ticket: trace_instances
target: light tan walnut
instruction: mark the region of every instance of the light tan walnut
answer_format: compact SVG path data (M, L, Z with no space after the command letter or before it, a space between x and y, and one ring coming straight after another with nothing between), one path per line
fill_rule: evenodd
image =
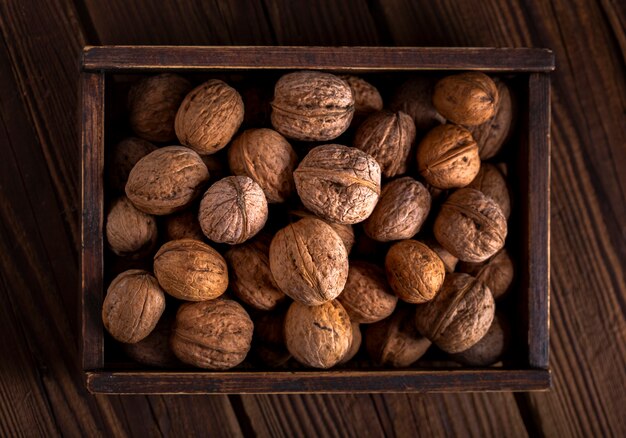
M139 257L147 255L152 249L156 243L157 239L157 226L155 218L137 209L125 195L113 201L107 215L106 224L106 237L109 246L114 253L120 256L128 256Z
M433 96L433 103L438 112L448 120L460 125L471 126L482 124L488 120L495 114L499 99L497 86L491 78L482 72L466 72L445 77L437 82Z

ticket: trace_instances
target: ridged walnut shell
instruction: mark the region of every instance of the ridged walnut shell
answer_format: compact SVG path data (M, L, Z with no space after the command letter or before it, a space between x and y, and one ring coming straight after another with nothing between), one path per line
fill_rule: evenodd
M474 126L468 128L479 147L479 151L481 160L487 160L497 155L500 151L512 132L515 110L514 102L509 88L504 81L498 79L494 79L498 92L499 98L496 107L494 116L482 124Z
M431 198L430 194L423 184L410 177L403 177L388 183L384 186L379 200L372 214L364 223L364 230L367 235L377 241L386 242L396 240L409 239L419 232L430 211L431 205Z
M189 209L184 211L169 215L164 218L165 239L168 240L193 239L203 241L205 236L203 234L199 223L196 209Z
M233 245L242 243L254 236L264 227L268 217L268 205L263 191L259 185L247 176L229 176L215 183L205 193L200 204L199 217L200 225L205 236L214 242L225 243Z
M445 77L437 82L433 95L433 103L438 112L446 119L460 125L471 126L482 124L488 120L495 114L498 102L498 89L493 80L485 74L480 72L467 72Z
M350 253L355 243L355 238L354 229L352 225L348 224L340 224L332 222L327 221L316 216L312 213L304 209L300 209L296 210L292 210L288 213L296 218L313 217L322 220L328 224L339 236L343 242L345 247L348 254Z
M483 163L479 172L472 182L466 187L473 188L480 191L487 196L492 198L500 207L505 218L509 218L511 210L511 203L508 185L504 176L495 165L488 163Z
M352 340L349 348L344 357L340 360L339 364L344 364L348 362L354 358L358 352L361 346L362 340L362 335L359 323L353 321L351 322L352 332Z
M452 355L453 359L465 365L480 367L490 366L499 361L505 352L509 345L511 336L509 324L502 314L496 313L489 329L482 339L468 349L459 353Z
M468 130L460 126L448 124L444 124L436 127L427 133L418 146L417 153L417 162L419 172L426 181L437 188L446 189L466 186L475 178L479 171L481 166L478 147Z
M102 318L104 326L114 339L126 343L133 343L138 342L147 337L154 329L165 308L165 297L156 279L148 271L138 270L128 270L116 276L109 286L103 303Z
M327 224L321 220L313 218L304 218L278 231L271 242L269 254L270 268L274 279L281 290L287 295L293 299L309 306L319 305L334 299L342 292L348 277L348 258L346 248L337 233Z
M274 130L262 128L246 130L233 141L228 151L229 167L234 175L247 176L254 180L262 188L269 203L278 203L286 201L295 191L295 187L293 179L293 173L298 163L298 157L289 143L283 136Z
M191 239L184 239L166 242L159 250L154 257L154 272L162 288L169 294L178 299L190 301L199 301L210 300L218 297L226 291L228 284L228 272L226 262L218 252L205 243Z
M384 270L378 266L371 263L360 261L354 261L350 263L347 282L338 300L349 314L351 321L365 324L380 321L393 313L397 303L397 299L387 282Z
M225 257L230 268L230 286L235 295L246 304L258 310L272 310L286 298L285 294L279 289L271 273L269 261L269 240L263 236L252 241L233 247L226 252Z
M372 212L379 199L381 179L380 167L373 157L357 149L335 144L314 147L302 161L294 173L296 188L302 202L307 209L324 219L333 222L344 224L353 224L365 220Z
M352 123L354 125L359 123L370 114L383 109L383 102L382 97L377 88L360 77L351 75L342 75L340 78L347 82L351 89L354 97L354 115Z
M140 137L147 140L157 142L168 142L176 139L174 124L178 109L185 96L192 87L190 82L175 74L165 73L155 76L145 78L133 85L129 93L129 121L134 132Z
M131 171L125 188L126 194L137 208L147 213L157 215L166 215L183 209L191 203L201 192L209 178L208 170L197 153L187 148L180 146L167 146L159 149L147 155L138 161Z
M242 99L238 92L221 80L212 79L195 88L184 98L176 115L175 124L176 135L181 143L203 155L213 154L227 145L239 128L243 120L244 114L244 107Z
M297 302L291 303L285 319L285 337L287 349L298 362L310 367L326 369L338 364L349 350L353 338L351 322L347 313L338 301L331 301L317 306L307 306Z
M407 171L409 155L416 136L416 131L414 123L410 116L403 112L393 112L386 109L372 114L359 126L356 133L353 146L373 156L379 164L381 168L382 175L388 178L403 174Z
M125 195L117 199L113 202L107 215L106 224L106 237L109 246L114 253L120 256L141 256L146 255L153 248L156 243L157 237L157 226L155 218L137 209Z
M422 303L432 300L437 294L445 278L445 268L443 263L436 253L422 243L415 240L403 240L392 245L385 258L385 266L388 282L398 297L405 302L414 303Z
M400 86L391 101L390 108L394 111L401 111L412 117L417 131L422 132L426 131L440 124L445 123L445 118L439 114L432 103L432 99L436 78L421 76L410 79Z
M459 265L459 271L472 275L489 287L490 290L496 300L502 297L508 292L513 281L514 273L514 266L511 258L506 249L503 249L490 259L481 263L466 263L464 262Z
M506 219L497 203L478 190L465 188L454 192L443 204L434 224L434 235L438 242L449 252L461 261L479 263L489 258L503 248L507 234L507 226Z
M276 84L272 104L271 123L276 130L288 138L306 141L327 141L336 138L348 128L353 117L355 100L350 87L343 79L331 74L313 71L301 71L283 75Z
M157 149L157 147L148 141L134 137L129 137L116 144L107 154L106 171L107 180L109 187L117 191L123 192L131 170L140 159Z
M495 303L492 295L488 288L481 282L467 274L454 273L447 275L442 288L432 301L417 306L415 320L417 329L442 350L448 353L457 353L468 349L478 342L487 332L493 320L495 308Z
M253 335L253 323L249 316L242 306L235 301L224 299L183 304L177 312L176 321L171 339L171 347L177 357L183 362L201 368L217 370L225 370L236 366L242 362L250 349Z
M133 361L150 366L164 368L171 368L179 366L180 363L172 351L169 344L174 319L173 315L163 315L152 332L147 337L136 343L130 344L124 344L124 351Z
M399 306L393 315L386 319L368 326L365 332L365 344L368 354L376 365L400 368L409 366L421 358L431 345L430 341L419 333L415 327L412 307L404 306Z

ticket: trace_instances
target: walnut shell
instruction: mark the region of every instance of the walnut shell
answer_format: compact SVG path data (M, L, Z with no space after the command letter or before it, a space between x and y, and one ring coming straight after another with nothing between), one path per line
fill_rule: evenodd
M407 172L409 154L415 140L416 132L414 123L410 116L403 112L392 112L388 110L384 110L371 114L359 127L356 133L353 146L373 156L379 164L381 168L382 175L389 178Z
M444 248L433 238L428 238L425 242L428 247L437 254L444 264L447 273L451 273L454 272L458 262L458 258L457 258L451 254Z
M454 273L448 274L441 289L432 301L417 306L415 320L417 329L441 349L448 353L457 353L468 349L478 342L487 332L494 317L495 305L492 294L484 284L467 274Z
M172 351L169 344L170 337L174 320L173 315L169 317L163 315L152 332L147 337L136 343L130 344L124 344L124 351L132 360L145 365L164 368L171 368L179 366L180 363Z
M408 80L398 89L391 101L390 106L391 110L396 111L401 111L411 116L418 131L426 131L440 124L445 123L445 118L439 114L432 103L432 99L436 78L431 77L420 76Z
M429 131L417 147L417 159L418 169L421 175L429 184L441 189L446 189L466 186L475 178L479 171L481 164L478 151L478 147L468 130L460 126L445 124L436 127Z
M371 323L379 321L387 317L393 313L397 303L397 298L387 283L384 270L378 266L371 263L359 261L352 261L349 267L348 279L342 292L338 299L350 316L351 321L358 323Z
M481 160L486 160L491 158L498 154L509 137L512 131L515 111L514 102L509 88L504 81L496 78L494 81L498 90L498 94L499 98L497 102L494 116L482 124L474 126L468 128L479 147L479 152Z
M285 294L279 289L272 275L269 264L269 239L258 238L253 241L229 249L225 256L230 269L230 286L235 295L246 304L256 309L263 310L269 310L273 309L286 298Z
M131 171L125 188L126 194L137 208L147 213L157 215L166 215L183 209L193 201L200 193L209 178L208 170L197 153L187 148L180 146L167 146L159 149L147 155L138 161Z
M455 191L443 204L434 224L434 235L438 242L449 252L461 261L478 263L487 259L503 248L507 232L507 226L506 219L497 203L476 189L465 188Z
M117 340L126 343L133 343L138 342L147 337L155 327L165 308L165 297L156 279L148 271L138 270L128 270L116 276L108 287L102 310L102 318L105 329Z
M164 220L165 236L166 241L172 240L189 239L193 239L203 241L204 237L198 220L198 216L195 209L189 209L171 215L165 216Z
M174 123L178 109L185 96L192 87L190 82L175 74L165 73L155 76L145 78L133 85L129 93L129 118L131 127L138 136L147 140L158 142L168 142L176 139Z
M505 177L498 169L495 165L488 163L483 163L478 174L474 179L467 187L469 188L473 188L480 191L487 196L492 198L500 207L506 219L509 218L511 210L511 204L509 190Z
M230 169L234 175L248 176L254 180L263 190L269 203L280 203L288 199L296 191L293 179L293 174L298 162L297 156L293 149L284 137L274 130L262 128L246 130L235 139L228 150L228 157Z
M362 335L359 323L353 322L351 323L352 333L352 340L349 348L344 357L340 360L339 364L344 364L348 362L354 358L358 352L361 346L362 340Z
M128 137L116 144L107 154L106 175L109 187L117 191L124 192L125 187L131 170L140 159L157 149L157 147L148 141L134 137Z
M283 75L276 84L272 104L271 123L276 130L288 138L306 141L325 141L334 139L344 132L349 126L353 116L355 101L350 86L340 78L332 74L313 71L301 71Z
M418 333L414 325L412 308L407 306L399 306L393 315L386 319L368 326L365 333L365 343L368 354L378 366L390 366L398 368L408 367L423 356L431 345L430 341Z
M433 103L438 112L444 117L454 123L467 126L479 125L487 121L495 114L498 102L498 88L492 79L484 73L478 72L466 72L445 77L437 82L433 95Z
M207 155L217 152L228 144L241 125L244 115L244 107L242 99L238 92L221 80L212 79L195 88L184 98L176 115L175 124L176 135L182 144L194 150L200 154Z
M264 227L268 217L268 205L263 191L259 185L247 176L231 176L218 181L209 188L204 195L200 204L199 220L203 233L211 240L218 243L239 244L244 242L254 236Z
M465 365L481 367L489 366L499 361L508 347L511 335L509 324L502 314L496 313L489 329L482 339L467 350L452 355L453 359Z
M328 221L320 218L309 212L304 209L299 209L290 211L289 214L297 218L312 217L322 220L328 224L338 234L345 246L348 254L350 253L355 243L355 236L353 226L349 224L340 224Z
M315 147L311 150L302 161L294 173L296 188L302 202L306 208L322 218L332 222L344 224L353 224L365 220L372 212L378 200L380 192L380 167L374 158L358 149L334 144Z
M125 195L113 201L106 218L106 237L109 246L114 253L120 256L142 256L150 252L156 243L157 237L157 226L155 218L137 209Z
M241 305L234 301L225 299L219 299L210 301L183 304L177 312L176 321L171 339L171 347L175 354L182 362L202 368L217 370L229 369L243 362L251 346L254 325L247 313Z
M396 240L409 239L419 232L429 213L431 206L431 197L424 185L410 177L403 177L388 183L384 186L379 200L372 214L364 223L364 231L372 239L383 242Z
M285 319L285 336L287 349L298 362L310 367L327 369L339 363L349 350L353 336L351 323L348 314L338 302L333 300L317 306L306 306L296 301L290 306Z
M404 240L393 244L386 255L385 266L388 281L391 287L399 298L406 302L413 303L422 303L432 300L437 294L444 280L445 274L444 264L434 251L424 244L415 240Z
M321 220L313 218L304 218L278 231L271 242L269 255L271 272L279 288L287 295L293 299L309 306L319 305L334 299L343 291L348 275L348 261L346 248L337 234L330 226Z
M373 112L382 110L383 106L383 102L382 97L377 88L360 77L351 75L342 75L341 78L348 83L352 92L354 99L354 114L352 123L357 124Z
M506 249L502 249L489 260L481 263L468 263L464 262L459 265L459 271L472 275L485 284L490 290L496 300L502 297L508 292L513 280L514 274L514 267L513 262Z
M154 257L154 272L161 286L169 294L178 299L190 301L202 301L217 298L226 291L228 284L228 272L226 262L218 252L205 243L191 239L183 239L166 242L159 250Z

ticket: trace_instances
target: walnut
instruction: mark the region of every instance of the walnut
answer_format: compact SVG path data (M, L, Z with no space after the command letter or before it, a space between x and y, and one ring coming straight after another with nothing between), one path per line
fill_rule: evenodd
M468 130L459 126L448 124L440 125L428 132L418 146L417 153L417 162L419 172L426 181L437 188L446 189L466 186L475 178L479 171L481 165L477 145Z
M503 175L494 164L483 163L479 172L472 182L466 187L475 189L480 191L487 196L492 198L500 207L506 219L509 218L511 210L509 189L506 181Z
M130 344L124 344L124 351L132 360L145 365L164 368L171 368L180 366L180 363L170 348L169 342L174 320L173 314L167 316L163 315L152 332L147 337L136 343Z
M415 240L404 240L393 244L386 255L385 267L389 284L399 298L406 302L413 303L422 303L432 300L438 292L444 280L445 274L444 264L434 251L424 244Z
M329 221L345 224L353 224L365 220L372 212L378 200L380 192L380 167L374 158L358 149L334 144L315 147L311 150L302 161L294 173L294 178L297 190L301 200L305 207L317 215Z
M287 295L293 299L309 306L319 305L334 299L343 291L348 275L348 261L346 248L340 238L329 225L319 219L311 218L304 218L278 231L271 242L269 255L271 272L279 288Z
M471 126L482 124L488 120L495 114L498 103L498 88L492 79L484 73L478 72L466 72L445 77L437 82L433 95L433 103L438 112L448 120L460 125Z
M225 299L183 304L177 312L175 325L171 339L171 347L176 355L182 362L202 368L217 370L223 370L231 368L241 363L245 358L251 346L253 331L253 323L248 314L241 305L234 301Z
M147 337L155 327L165 308L165 297L156 279L148 271L138 270L128 270L118 275L109 285L102 309L102 318L104 326L109 333L118 341L126 343L133 343L138 342Z
M494 116L482 124L474 126L468 128L479 147L479 151L481 160L486 160L491 158L498 154L504 144L510 136L512 131L515 111L514 102L509 88L504 81L498 79L494 79L498 92L499 98L497 102Z
M256 309L263 310L269 310L273 309L286 298L284 294L277 286L272 275L269 264L269 239L262 236L253 241L233 247L226 252L225 257L230 268L230 286L235 295L246 304Z
M397 298L387 283L384 270L376 265L367 262L357 261L352 261L349 267L348 279L342 292L338 299L350 316L351 321L358 323L371 323L379 321L387 317L393 313L397 303Z
M384 242L396 240L409 239L419 232L429 213L431 206L431 197L427 189L419 182L410 177L404 177L388 183L384 186L379 201L370 217L364 223L364 232L373 239Z
M132 256L139 257L144 256L151 251L156 243L157 237L157 226L155 218L137 209L130 201L127 197L123 196L113 201L106 219L106 237L109 246L114 253L121 256Z
M355 236L353 226L349 224L340 224L328 221L320 218L316 216L312 213L306 210L301 208L302 209L292 210L288 213L292 216L299 219L306 217L313 217L322 220L333 228L334 231L338 234L345 246L348 254L350 253L355 242Z
M383 109L383 100L377 88L360 77L351 75L342 75L341 78L348 83L354 97L354 114L352 122L353 125L359 125L369 114Z
M441 349L448 353L457 353L468 349L478 342L487 332L490 326L494 315L495 305L492 294L483 283L466 274L455 273L447 275L442 288L432 301L417 306L415 320L417 329Z
M204 237L199 223L196 209L190 209L170 215L164 217L165 239L168 240L193 239L203 241Z
M140 159L158 148L148 141L134 137L129 137L124 139L107 151L106 177L109 187L116 191L123 192L131 170Z
M360 348L362 341L362 335L359 323L353 322L351 323L352 333L352 340L349 348L344 357L340 360L339 364L344 364L348 362L354 358L358 352Z
M209 188L204 195L200 204L199 221L203 232L210 240L220 243L227 243L232 245L242 243L257 234L265 225L268 215L268 205L263 191L259 185L247 176L231 176L218 181Z
M514 274L514 266L510 256L506 249L502 249L489 260L481 263L468 263L464 262L459 265L459 271L472 275L489 287L490 290L496 300L502 297L508 292L513 280Z
M160 215L169 214L183 209L193 201L200 193L209 177L208 171L198 154L187 148L180 146L171 146L161 148L147 155L138 161L131 171L125 188L126 194L137 208L149 214Z
M284 137L274 130L262 128L264 129L250 129L245 131L234 140L228 151L228 159L230 168L234 175L249 176L263 189L268 202L275 203L285 202L295 191L295 187L293 179L293 174L298 162L297 156L293 149Z
M390 106L391 110L396 111L401 111L411 116L418 131L426 131L440 124L445 123L445 118L439 114L432 103L432 99L436 78L425 76L420 76L408 80L398 89L391 101Z
M243 120L244 112L244 107L242 99L238 92L221 80L212 79L195 88L184 98L176 115L175 124L176 135L182 144L191 148L200 154L207 155L215 153L227 145L239 128Z
M183 239L166 242L159 250L154 257L154 272L162 288L172 296L181 300L196 301L210 300L220 296L226 291L228 284L228 274L226 262L218 252L205 243L191 239Z
M306 141L325 141L334 139L344 132L349 126L353 116L355 100L349 85L337 76L327 73L312 71L301 71L283 75L276 84L272 104L271 122L274 128L288 138Z
M506 219L497 203L477 190L468 188L458 190L451 195L442 206L434 224L434 233L437 240L444 248L461 261L478 263L488 259L503 247L507 233L507 226Z
M433 238L428 238L425 242L428 247L437 254L444 264L447 273L451 273L454 272L458 262L458 258L457 258L451 254L444 248Z
M190 82L180 76L169 73L165 73L155 76L145 78L134 84L129 93L128 103L130 124L136 135L150 141L161 142L168 142L176 139L174 124L177 111L185 96L192 87Z
M452 355L453 359L463 364L478 367L483 367L491 365L499 361L508 347L511 335L509 325L505 317L501 313L496 313L489 329L482 339L468 349L459 353Z
M393 315L386 319L368 326L365 333L365 343L368 354L378 366L390 366L398 368L407 367L421 358L431 345L430 341L418 333L414 325L412 308L405 305L397 308Z
M414 123L410 116L403 112L392 112L388 110L383 110L372 114L357 128L353 146L375 157L381 168L382 175L389 178L405 173L407 169L409 154L415 140L416 132Z
M296 301L290 306L285 319L285 337L287 348L297 361L307 366L317 368L329 368L339 363L349 350L352 342L352 327L348 314L337 301L330 301L320 305L309 307Z

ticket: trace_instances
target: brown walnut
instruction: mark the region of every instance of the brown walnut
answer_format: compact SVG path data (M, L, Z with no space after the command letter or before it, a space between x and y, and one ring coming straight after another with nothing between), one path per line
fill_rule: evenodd
M429 130L433 127L446 122L445 118L439 114L432 103L432 99L436 78L431 77L420 76L408 80L397 90L390 104L390 108L394 111L401 111L412 117L417 131L421 132Z
M448 274L441 289L432 301L416 306L416 315L415 320L417 329L442 350L448 353L457 353L468 349L478 342L487 332L494 317L495 305L492 294L484 284L468 274L454 273Z
M508 219L510 215L511 209L509 189L505 177L495 165L488 163L483 163L478 174L474 179L467 187L469 188L473 188L480 191L487 196L492 198L500 207L504 216Z
M200 204L199 217L200 225L205 236L214 242L225 243L233 245L242 243L254 236L264 227L268 217L268 205L263 191L259 185L247 176L229 176L215 183L205 193Z
M434 251L424 244L415 240L404 240L393 244L386 255L385 266L388 282L398 297L405 302L414 303L422 303L432 300L437 294L444 280L445 274L444 264Z
M513 280L514 274L514 266L510 256L506 249L502 249L490 259L481 263L470 263L462 262L459 266L459 271L472 275L489 287L490 290L496 300L504 296L509 290Z
M433 238L428 238L425 242L428 247L437 254L444 264L447 273L451 273L454 272L458 262L458 258L457 258L451 254L444 248Z
M192 87L190 82L175 74L166 73L155 76L145 78L134 84L130 91L128 100L130 125L135 133L140 137L150 141L161 142L168 142L176 139L174 124L177 111L185 96Z
M296 188L302 202L307 209L324 219L333 222L344 224L353 224L365 220L372 212L378 200L380 192L380 167L374 158L359 149L333 144L314 147L302 161L294 173Z
M467 126L479 125L487 121L495 114L498 102L498 88L492 79L484 73L478 72L466 72L445 77L437 82L433 95L433 103L438 112L448 120L454 123Z
M446 189L466 186L475 178L479 171L481 164L478 151L478 147L468 130L460 126L448 124L443 124L430 130L417 147L417 162L419 172L426 181L437 188Z
M152 332L147 337L136 343L130 344L124 344L124 351L132 360L145 365L163 368L171 368L179 366L180 363L170 348L169 342L172 330L172 326L174 321L173 314L167 316L164 314L161 318Z
M277 285L287 296L308 306L319 305L334 299L343 291L348 275L348 261L346 248L337 233L327 224L321 220L313 218L304 218L278 231L271 242L269 254L270 268Z
M168 240L193 239L202 241L204 238L198 219L197 210L194 208L170 215L164 217L165 227L165 239Z
M208 170L197 153L187 148L180 146L167 146L159 149L147 155L138 161L131 171L125 188L126 194L137 208L147 213L157 215L166 215L183 209L193 201L201 192L209 178Z
M278 203L286 201L295 191L295 187L293 179L293 174L298 162L298 158L292 147L283 136L274 130L262 128L246 130L233 141L228 151L228 158L230 169L234 175L247 176L254 180L263 190L269 203Z
M296 301L290 306L285 319L285 337L287 348L294 358L299 362L310 367L327 369L339 363L349 350L352 342L352 326L348 315L339 302L333 300L317 306L306 306Z
M275 86L271 117L273 128L288 138L306 141L327 141L336 138L348 128L353 117L355 101L350 86L340 78L332 74L313 71L302 71L287 74L281 77Z
M109 285L102 309L102 318L105 329L117 340L126 343L133 343L138 342L147 337L155 327L165 308L165 297L156 279L148 271L138 270L128 270L118 275Z
M238 365L244 360L251 346L254 324L242 306L235 301L224 299L215 300L183 304L177 312L175 325L171 339L171 347L175 354L182 362L205 369L224 370Z
M225 147L239 128L243 120L244 114L244 107L242 99L238 92L221 80L212 79L197 87L187 94L180 106L176 115L175 124L176 135L181 143L201 154L206 155L212 154Z
M489 329L482 339L468 349L459 353L452 355L453 359L465 365L481 367L492 365L500 360L508 347L511 335L509 325L505 317L501 313L496 313Z
M135 256L139 257L147 255L152 249L156 243L157 237L157 226L155 218L137 209L126 196L114 200L107 215L106 224L106 237L109 246L114 253L120 256Z
M364 223L364 232L373 239L384 242L411 238L419 232L429 213L431 205L431 197L424 185L410 177L402 177L384 185L380 198L372 214Z
M443 204L434 224L434 234L438 242L449 252L461 261L478 263L488 259L503 247L507 233L507 226L506 219L497 203L476 189L464 188L454 192Z
M228 284L228 274L226 262L218 252L205 243L191 239L183 239L166 242L159 250L154 257L154 272L162 288L169 294L178 299L190 301L202 301L217 298L226 291Z
M359 323L351 322L352 332L352 340L349 348L344 357L340 360L339 364L344 364L348 362L354 358L358 352L361 346L362 340L362 335Z
M123 192L131 170L140 159L157 149L157 147L148 141L135 137L128 137L115 145L107 154L106 173L107 180L109 187L117 191Z
M382 175L389 178L406 173L408 164L409 153L415 140L416 132L414 123L410 116L403 112L393 112L386 109L372 114L360 125L356 132L353 146L369 154L376 159L381 168Z
M299 209L295 210L292 210L288 213L292 216L296 218L313 217L322 220L328 224L339 236L343 242L345 247L348 254L351 252L352 248L355 243L355 236L353 226L349 224L340 224L328 221L320 218L316 216L312 213L304 209Z
M357 125L371 113L382 110L383 106L383 101L378 89L361 77L350 75L342 75L341 78L348 83L354 97L354 114L352 122L353 125Z

